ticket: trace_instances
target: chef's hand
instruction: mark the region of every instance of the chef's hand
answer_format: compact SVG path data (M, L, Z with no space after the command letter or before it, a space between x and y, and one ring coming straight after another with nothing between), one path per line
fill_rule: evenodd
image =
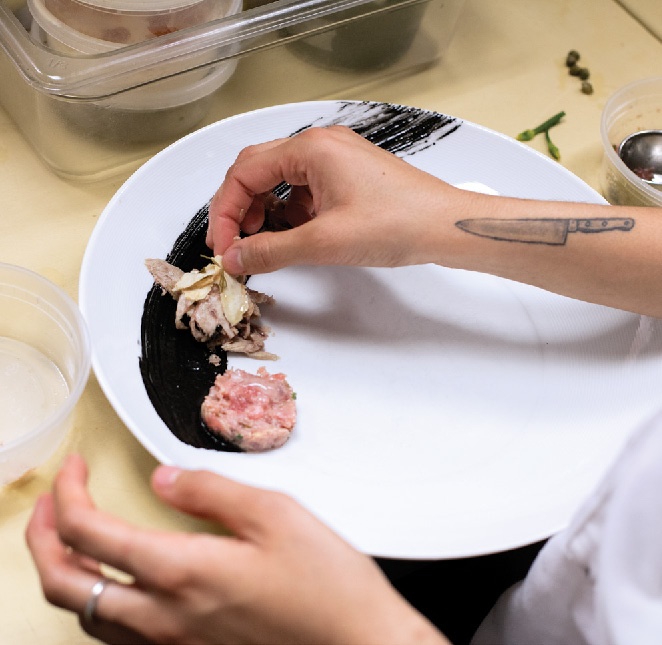
M246 148L238 157L212 201L207 241L216 254L223 254L225 269L234 274L264 273L293 264L392 266L433 263L447 267L483 272L533 285L572 298L662 318L662 300L649 296L662 290L662 228L659 209L594 203L525 199L488 195L455 188L374 145L345 127L336 126L327 128L311 128L292 137ZM606 231L600 235L573 235L561 243L524 243L510 238L512 220L524 225L534 220L602 220L608 218L630 219L634 223L625 231ZM261 227L270 190L284 180L294 187L281 216L294 228L285 231L256 233ZM474 235L457 226L461 220L488 219L500 234ZM241 231L250 235L236 241ZM497 220L509 220L502 228Z
M27 529L27 541L38 570L46 598L53 604L81 614L95 582L100 578L99 563L104 563L133 576L133 584L110 583L99 598L94 622L82 625L90 634L109 643L295 643L446 643L445 639L394 591L372 560L356 551L288 496L249 487L208 472L185 471L162 465L153 474L152 489L165 503L188 514L216 522L233 532L233 536L202 533L173 533L135 527L95 508L87 490L87 468L82 458L70 455L56 478L52 494L40 498Z
M447 249L446 262L450 262L449 233L439 229L440 211L444 205L471 198L467 194L414 167L403 160L371 143L346 127L335 126L324 128L311 128L292 137L249 147L240 153L211 202L207 243L218 254L224 255L224 267L233 274L263 273L294 264L396 266L436 261ZM294 229L277 232L263 232L237 241L240 231L254 235L264 223L264 203L270 190L284 181L294 186L282 216Z

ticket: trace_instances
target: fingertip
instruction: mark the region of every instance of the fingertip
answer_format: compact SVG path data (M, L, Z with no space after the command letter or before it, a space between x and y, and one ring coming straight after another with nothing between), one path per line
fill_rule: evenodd
M80 481L86 482L88 477L88 467L84 458L79 453L70 453L64 458L60 472L66 476L71 476L75 477Z
M183 469L174 466L166 465L159 465L153 473L151 480L153 489L160 493L166 492L171 489L181 474Z
M31 515L25 528L25 540L31 549L37 535L42 533L46 529L52 529L55 525L53 505L53 499L51 493L44 493L38 497L34 505Z
M153 473L152 480L153 490L163 501L174 508L196 517L221 521L228 498L232 498L236 488L223 477L209 471L180 469L168 466L161 466Z
M74 468L78 469L82 468L86 468L86 463L83 457L78 453L73 452L66 455L63 460L63 467L68 468Z
M246 210L242 210L240 214L240 222L241 230L248 235L252 235L256 233L261 229L265 222L265 210L264 203L260 200L254 200Z
M86 465L81 456L75 453L70 453L65 456L62 461L59 469L54 478L54 490L56 491L66 482L76 479L85 481L87 474L87 470Z
M50 507L52 509L52 495L49 493L44 493L38 497L35 503L33 508L32 519L40 519L44 518L48 515Z

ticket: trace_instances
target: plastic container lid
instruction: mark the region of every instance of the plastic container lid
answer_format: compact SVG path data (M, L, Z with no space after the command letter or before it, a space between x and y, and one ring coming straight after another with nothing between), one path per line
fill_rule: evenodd
M28 6L33 18L32 35L35 40L42 42L63 53L76 52L89 55L113 51L119 48L123 45L114 42L97 39L71 28L48 11L41 0L27 0ZM38 32L38 28L42 29L48 37L43 39Z
M375 14L375 0L275 0L266 5L235 13L231 9L224 17L177 32L164 35L91 57L61 55L24 36L25 30L0 1L0 48L6 52L11 62L37 92L56 97L63 97L70 101L102 100L214 62L221 62L293 42L318 32L323 18L325 29L332 30ZM434 10L449 12L448 25L439 25L443 47L447 45L463 1L435 3ZM413 59L423 56L427 62L439 54L436 39L430 38L430 47L414 51ZM383 7L383 0L378 0L378 13L409 7L410 0L390 0L389 6ZM355 14L358 7L363 7L363 13ZM222 6L223 0L214 0ZM339 83L348 81L339 77Z
M40 0L46 10L71 28L94 38L120 43L125 45L140 42L208 22L227 15L230 0L158 0L147 2L143 0L132 2L128 0Z
M189 7L200 3L200 0L74 0L80 4L99 9L108 11L150 13L161 13Z

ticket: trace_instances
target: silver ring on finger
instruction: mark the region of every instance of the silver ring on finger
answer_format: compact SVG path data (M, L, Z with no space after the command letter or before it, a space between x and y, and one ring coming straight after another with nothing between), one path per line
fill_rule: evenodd
M99 599L105 589L111 581L107 578L103 577L94 584L91 590L90 595L83 609L82 618L83 623L89 625L93 625L97 620L96 612Z

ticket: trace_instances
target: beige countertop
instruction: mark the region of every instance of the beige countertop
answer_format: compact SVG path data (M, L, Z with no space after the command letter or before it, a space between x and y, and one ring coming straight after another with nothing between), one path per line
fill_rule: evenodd
M600 115L607 98L618 87L637 79L659 74L662 42L615 0L576 2L569 0L499 0L492 2L468 0L459 22L456 35L441 62L423 71L347 92L337 98L381 100L441 111L513 136L563 109L568 114L563 124L555 130L555 142L562 152L562 164L596 189L601 158ZM68 451L80 451L91 465L91 490L100 506L140 525L192 529L201 525L160 506L149 493L148 478L156 463L120 421L92 376L76 411L74 428L57 455L30 477L0 490L0 642L15 645L68 645L91 642L78 628L76 617L48 605L42 597L36 574L23 540L24 529L36 496L48 488L61 457ZM88 239L103 208L128 175L98 184L72 184L52 174L27 144L5 112L0 110L0 261L25 266L46 276L76 297L80 264ZM589 96L579 92L577 79L569 76L563 64L567 50L578 49L591 72L595 93ZM659 10L659 0L638 0L638 12L648 9L653 17ZM272 103L284 102L279 95L266 92ZM543 141L540 137L531 144L542 150Z
M618 0L619 4L625 8L642 26L658 38L662 38L662 5L648 0Z

